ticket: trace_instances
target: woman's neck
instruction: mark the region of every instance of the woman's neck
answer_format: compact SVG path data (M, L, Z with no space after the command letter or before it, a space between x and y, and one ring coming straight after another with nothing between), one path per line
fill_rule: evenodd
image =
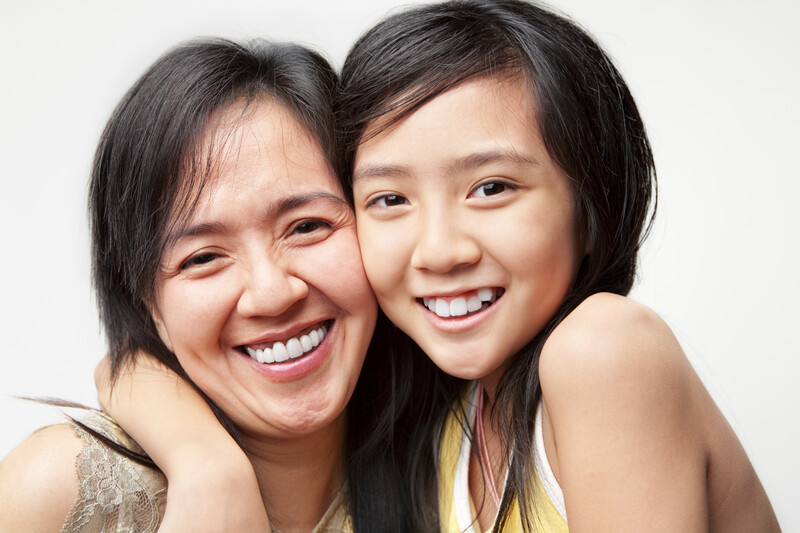
M345 418L344 413L332 424L312 434L292 439L265 439L245 436L244 440L256 474L264 503L272 526L284 533L305 532L311 531L321 519L342 487L344 478L343 470L344 458Z

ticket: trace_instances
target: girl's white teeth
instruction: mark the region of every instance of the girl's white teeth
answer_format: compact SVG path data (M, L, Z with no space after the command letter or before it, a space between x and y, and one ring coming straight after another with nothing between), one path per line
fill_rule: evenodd
M467 311L467 302L465 298L461 297L455 299L450 302L450 307L449 311L451 316L461 316L466 315Z
M275 342L272 348L254 349L245 345L245 351L252 359L256 360L260 363L278 363L297 358L310 351L320 344L327 334L327 326L322 326L304 335L288 339L285 343L281 342Z
M438 316L444 318L463 316L469 313L475 312L481 309L484 302L493 303L496 299L494 290L489 288L482 288L477 291L477 295L473 295L468 298L463 297L459 297L449 301L445 299L424 297L423 301L423 305Z
M435 299L435 305L433 310L437 315L441 317L445 317L445 318L450 316L450 307L448 302L444 300L440 299Z

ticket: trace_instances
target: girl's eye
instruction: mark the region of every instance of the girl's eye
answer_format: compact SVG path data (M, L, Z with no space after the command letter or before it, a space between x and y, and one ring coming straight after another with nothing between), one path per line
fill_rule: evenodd
M504 183L500 182L489 182L480 185L473 190L471 196L480 197L487 197L497 195L511 188L510 186Z
M180 270L184 270L192 267L205 265L211 262L216 259L218 255L214 253L200 253L189 258L180 265Z
M301 222L294 227L293 232L299 234L307 234L311 233L320 229L330 229L331 225L328 223L321 220L307 220Z
M406 204L409 202L404 196L393 194L378 197L369 202L368 207L372 206L381 207L391 207Z

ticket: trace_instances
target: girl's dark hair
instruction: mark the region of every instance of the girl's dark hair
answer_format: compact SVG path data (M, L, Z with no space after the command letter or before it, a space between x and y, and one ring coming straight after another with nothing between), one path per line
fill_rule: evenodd
M331 101L337 80L336 74L320 55L300 46L258 40L242 44L220 39L204 39L181 44L158 59L121 100L103 132L94 161L89 191L93 283L109 349L113 376L140 351L147 352L193 385L176 358L161 341L150 313L160 261L174 224L179 224L191 214L208 176L214 154L202 146L207 128L214 127L214 117L235 103L244 103L244 108L267 100L284 105L317 141L334 168L338 150ZM406 531L404 513L393 507L393 513L386 513L387 501L403 502L396 492L401 487L380 456L387 436L376 434L368 418L374 414L366 406L385 395L384 383L392 377L382 368L383 353L371 353L348 410L347 462L346 469L351 504L350 509L357 531ZM230 420L203 394L222 424L242 444ZM382 351L376 341L369 352ZM386 488L378 492L377 483L386 484Z
M651 198L655 200L655 167L644 125L629 90L612 61L589 35L574 23L539 6L516 0L456 0L416 8L390 16L363 35L352 48L342 70L336 113L342 150L340 173L351 196L353 163L359 143L395 124L447 90L475 77L522 77L532 88L536 103L535 115L548 153L569 178L575 201L579 237L590 246L569 292L550 322L515 357L500 381L492 415L498 423L511 458L507 484L495 528L501 530L515 498L519 502L526 531L533 530L532 485L534 463L532 454L534 419L541 392L537 364L544 343L555 327L583 300L598 291L627 295L635 278L637 253L652 221ZM412 504L421 520L414 528L424 531L437 529L437 517L429 502L436 502L435 452L443 419L465 387L463 382L429 369L413 356L414 368L406 371L422 380L413 392L399 387L396 402L423 419L408 438L408 456L422 453L425 458L409 457Z

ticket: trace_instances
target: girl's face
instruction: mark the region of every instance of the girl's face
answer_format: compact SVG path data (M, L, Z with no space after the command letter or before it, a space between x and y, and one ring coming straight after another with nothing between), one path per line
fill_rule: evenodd
M219 153L212 180L208 182L190 219L179 227L174 243L164 251L153 314L163 341L173 351L189 376L246 434L265 436L307 435L340 419L356 383L376 320L377 308L360 260L352 213L341 193L331 169L318 144L281 104L264 102L242 117L241 105L223 112L217 133L207 133L204 146L225 146Z
M459 377L497 379L506 362L540 331L565 297L583 253L578 244L573 197L567 178L546 152L536 123L533 92L524 80L481 78L463 83L427 103L410 116L361 144L357 150L354 173L354 190L357 226L363 261L370 282L387 317L410 335L443 371Z

